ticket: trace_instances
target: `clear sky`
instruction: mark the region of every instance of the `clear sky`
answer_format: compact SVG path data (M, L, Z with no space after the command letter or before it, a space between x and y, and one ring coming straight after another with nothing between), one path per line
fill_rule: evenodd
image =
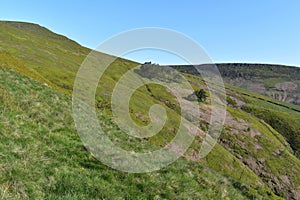
M184 33L197 41L206 51L214 62L240 62L263 63L272 63L294 65L300 66L300 0L250 0L246 1L238 0L215 1L211 0L204 1L146 0L114 0L100 1L92 0L86 1L80 0L22 1L1 1L0 14L0 20L12 20L25 21L37 23L74 40L87 47L94 48L100 43L110 37L120 32L135 28L148 27L160 27L172 29ZM181 62L171 56L154 52L143 52L128 57L139 61L150 60L164 64Z

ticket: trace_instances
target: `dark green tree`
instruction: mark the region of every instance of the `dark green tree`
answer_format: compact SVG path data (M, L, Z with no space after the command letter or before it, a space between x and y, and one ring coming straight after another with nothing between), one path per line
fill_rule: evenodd
M203 89L199 89L201 90L197 90L193 93L196 95L197 99L199 102L203 102L206 101L207 96L208 98L206 91Z

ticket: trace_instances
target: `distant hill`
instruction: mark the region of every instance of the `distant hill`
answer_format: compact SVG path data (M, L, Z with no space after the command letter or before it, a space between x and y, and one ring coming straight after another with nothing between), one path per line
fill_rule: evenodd
M229 84L258 93L264 95L271 97L277 100L294 104L300 105L300 67L294 67L281 65L261 64L234 63L219 63L215 65L217 65L222 76L225 82ZM183 72L198 75L197 71L191 66L171 66Z
M300 106L275 100L266 96L247 90L241 85L226 85L227 101L227 116L223 131L217 144L207 157L199 159L197 155L204 135L207 131L211 106L209 96L206 102L199 102L201 112L200 123L197 129L198 133L194 142L182 158L169 166L158 171L144 174L130 174L113 170L95 159L84 147L76 131L72 116L71 97L75 75L81 63L90 50L63 36L56 34L41 26L29 23L0 21L0 172L0 199L109 199L113 197L120 199L294 199L300 199ZM145 139L134 138L123 132L114 122L110 104L111 92L122 75L140 63L119 58L108 69L100 80L95 99L99 122L115 144L130 151L155 150L164 146L175 136L181 116L181 110L177 99L164 87L152 84L141 87L134 93L130 102L130 115L137 124L146 125L150 122L149 109L154 103L164 107L168 115L164 128L155 136ZM285 82L290 81L298 73L296 68L278 68L274 66L273 75L268 67L262 72L260 67L253 71L246 72L246 65L235 68L225 64L220 70L227 80L252 80L257 76L260 81L273 80L277 83L275 77L280 78ZM204 81L185 66L179 68L184 71L183 75L195 89L208 91ZM245 71L242 75L233 75L240 67ZM110 55L98 52L101 59L108 59ZM139 73L148 75L147 68L141 67ZM270 77L264 77L266 70L270 71ZM291 70L296 70L290 77Z

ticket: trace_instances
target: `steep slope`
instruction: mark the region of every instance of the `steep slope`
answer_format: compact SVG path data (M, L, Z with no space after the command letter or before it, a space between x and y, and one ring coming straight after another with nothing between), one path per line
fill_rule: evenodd
M268 123L280 133L284 136L287 141L288 141L298 157L299 159L300 143L300 119L300 106L282 102L283 101L289 102L297 104L297 100L300 93L300 86L296 85L300 83L300 68L286 66L276 65L250 64L217 64L218 67L225 81L226 81L230 84L226 86L230 91L236 92L243 96L244 101L246 102L242 109L257 116ZM272 81L273 86L281 83L294 83L296 87L291 87L287 84L285 90L280 91L283 92L285 97L290 97L284 99L276 98L280 96L273 96L268 92L275 90L276 88L270 86ZM199 73L191 66L170 66L182 72L199 76ZM259 85L264 90L256 90L252 85ZM249 90L252 91L257 92L252 94ZM269 86L262 86L263 83ZM259 96L258 93L264 94ZM266 96L272 97L268 99ZM241 84L236 84L238 82Z
M45 198L55 199L60 198L84 199L117 197L126 198L138 197L143 198L154 198L154 196L168 199L177 196L187 198L191 195L195 198L216 199L228 197L232 199L255 198L276 198L260 178L238 159L218 144L205 160L198 160L187 154L185 159L181 159L170 166L160 171L142 175L126 174L110 169L94 159L83 147L75 129L71 115L71 98L53 90L37 82L20 75L13 71L8 71L1 71L1 124L0 128L1 136L1 170L1 195L4 199L9 198L20 199ZM102 124L106 126L106 132L114 137L120 134L117 127L105 115L99 115ZM136 143L132 141L125 145L131 148L135 147ZM189 152L197 151L198 145L194 144ZM155 142L158 146L160 141ZM124 140L129 138L120 138ZM169 185L173 187L166 188Z
M254 93L227 85L227 99L229 107L227 108L228 112L224 130L220 138L220 143L234 155L238 158L260 177L277 194L287 198L298 199L300 194L299 186L300 182L299 163L299 147L297 141L299 141L299 130L300 108L299 106L282 103ZM266 112L270 115L264 115L256 114L253 110L259 112ZM190 75L186 76L195 79L197 78ZM199 82L203 81L199 76ZM254 116L249 115L248 113L254 114ZM295 186L290 186L291 182ZM290 187L295 188L290 191Z
M21 73L32 78L46 82L52 87L53 87L69 94L73 87L73 82L78 69L80 65L91 50L82 46L75 42L63 36L54 33L43 27L36 24L19 22L0 21L0 58L3 59L13 60L12 63L6 61L5 68L12 68ZM133 64L135 62L119 59L121 60L114 62L122 67L126 66L126 63ZM100 53L98 56L104 59L112 56ZM20 64L15 65L16 62Z
M1 115L3 119L0 130L3 141L1 151L5 159L1 160L3 172L0 176L2 195L7 198L76 198L81 199L108 198L112 195L122 198L133 198L137 196L141 198L191 198L219 199L223 198L238 199L242 198L259 199L275 199L279 196L294 199L299 198L300 164L293 151L297 148L291 144L292 137L297 138L296 134L289 138L279 128L268 124L261 119L266 119L248 108L260 102L262 106L288 113L297 120L300 116L289 108L297 110L297 106L276 102L262 96L227 85L228 100L230 104L226 124L219 143L205 159L199 160L195 154L199 149L202 138L199 136L183 158L168 167L157 172L139 175L125 174L109 169L91 157L83 147L77 134L71 116L70 97L23 76L21 74L39 81L67 94L71 94L75 75L82 61L89 50L62 36L57 35L37 25L17 22L0 22L1 54ZM139 88L134 94L130 103L132 118L138 123L144 125L150 121L148 112L151 105L159 104L165 107L170 119L160 133L146 140L138 140L128 136L117 128L112 119L110 108L110 100L113 89L119 78L137 63L118 58L105 73L99 83L96 99L100 121L116 144L126 149L138 151L142 148L156 149L166 144L174 135L180 115L180 110L177 100L165 88L154 85L149 85ZM204 114L200 126L201 132L206 132L210 107L209 98L207 103L200 104ZM207 88L200 77L184 74L195 88ZM105 60L109 55L100 54ZM251 117L247 112L255 114Z
M255 92L263 95L268 96L277 100L289 103L296 104L300 105L300 68L280 65L260 64L233 63L225 63L223 64L219 63L217 65L222 76L225 82L232 85ZM175 68L186 73L197 74L197 72L190 66L172 66Z
M192 197L196 199L218 199L222 198L239 199L247 199L246 195L227 178L203 165L182 158L172 165L157 172L141 174L129 174L110 169L93 158L83 147L74 125L71 113L71 98L59 92L53 90L37 82L27 78L13 71L0 71L0 158L0 193L1 199L108 199L112 198L129 199L155 199L159 198L166 199L173 199L177 198L186 199ZM111 123L109 118L102 116L101 121L109 134L115 134L118 129ZM258 198L261 198L271 192L266 188L261 187L261 194L251 194ZM259 181L258 177L254 177L253 181ZM233 158L227 153L226 157Z

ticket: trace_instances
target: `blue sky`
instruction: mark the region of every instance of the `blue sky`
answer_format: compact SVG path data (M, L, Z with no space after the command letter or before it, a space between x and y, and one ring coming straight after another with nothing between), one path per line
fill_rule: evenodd
M149 1L123 0L98 1L94 0L86 1L81 0L63 1L54 0L50 1L12 1L1 1L0 14L0 20L10 20L27 21L37 23L74 40L87 47L94 48L103 41L120 32L135 28L148 27L159 27L173 29L189 36L194 39L203 47L214 62L240 62L263 63L274 63L300 66L300 1L267 0L261 1L257 0L241 1L237 0L219 1L210 0L204 1L178 1L156 0ZM165 53L148 51L128 55L128 57L139 61L150 60L163 64L172 63L181 63L179 59Z

